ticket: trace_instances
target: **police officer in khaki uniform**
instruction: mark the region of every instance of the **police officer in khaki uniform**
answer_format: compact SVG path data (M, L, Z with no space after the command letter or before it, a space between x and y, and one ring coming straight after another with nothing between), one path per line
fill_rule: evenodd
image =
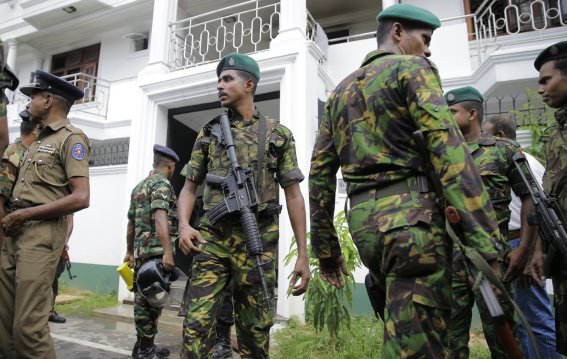
M12 203L13 211L1 221L6 237L0 253L0 345L0 358L37 358L48 359L56 357L48 326L48 320L52 299L51 287L55 274L56 266L65 244L67 228L67 215L89 206L89 140L81 130L71 125L67 115L74 102L84 96L82 90L51 74L39 70L35 72L36 82L20 89L23 94L32 97L26 108L33 122L38 123L37 140L28 148L13 190Z

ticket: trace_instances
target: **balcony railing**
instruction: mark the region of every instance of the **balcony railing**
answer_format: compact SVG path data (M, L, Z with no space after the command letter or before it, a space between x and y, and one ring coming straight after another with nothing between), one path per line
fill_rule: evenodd
M85 95L81 100L76 101L71 111L76 111L105 118L106 118L110 86L109 81L90 75L83 73L76 73L70 75L62 76L61 78L82 89ZM18 113L25 108L25 107L30 98L21 93L20 91L15 91L11 101L17 108Z
M170 24L171 33L169 62L172 69L181 69L212 61L218 61L225 55L232 52L247 53L252 53L268 49L270 42L278 35L280 12L280 3L273 0L252 0L174 22Z
M474 38L477 43L477 48L480 64L496 48L498 36L507 35L516 35L522 32L535 31L539 31L555 27L567 25L567 3L563 0L508 0L504 1L500 0L485 0L475 12L472 19L473 23Z

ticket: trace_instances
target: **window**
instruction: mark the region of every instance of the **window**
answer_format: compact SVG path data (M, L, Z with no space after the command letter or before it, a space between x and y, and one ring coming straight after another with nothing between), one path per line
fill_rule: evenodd
M96 44L91 46L52 56L51 69L51 73L59 77L66 76L66 79L74 84L85 92L85 96L82 102L87 102L94 101L96 86L95 80L97 72L100 48L100 44Z

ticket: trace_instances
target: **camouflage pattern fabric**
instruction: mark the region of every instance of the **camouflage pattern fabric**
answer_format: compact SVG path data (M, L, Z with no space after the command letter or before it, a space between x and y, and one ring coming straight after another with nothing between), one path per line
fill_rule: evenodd
M497 215L498 221L502 232L506 234L510 215L509 204L511 200L511 188L517 196L529 195L529 191L515 165L512 158L521 146L513 140L488 136L482 136L478 142L468 144L471 154L489 194ZM450 342L450 352L452 358L464 359L469 357L468 346L472 315L472 310L475 300L479 311L485 336L493 358L507 358L507 355L498 339L492 324L492 319L485 303L478 291L473 291L466 266L464 256L460 248L455 244L453 255L452 296L451 320L449 324ZM518 326L518 319L512 303L503 299L501 303L511 329L515 333ZM506 255L512 250L506 238L502 237L501 245L503 249L499 261L502 273L506 273L508 267L504 262ZM512 297L514 295L512 286L508 283L504 285Z
M5 94L4 95L4 91L0 90L0 118L8 116L7 115L7 98Z
M276 201L278 190L276 181L284 188L291 184L302 181L304 177L298 167L294 140L291 131L271 118L266 117L267 121L266 149L265 153L263 183L258 184L258 191L261 204L257 210L261 211L266 208L267 203ZM219 116L202 128L195 142L190 160L180 173L197 184L203 183L207 173L222 176L226 176L230 163L226 150L212 133L211 124L219 119ZM252 168L254 172L254 178L258 179L257 167L258 149L258 134L260 113L256 111L251 120L245 120L229 111L229 117L238 160L242 166ZM224 200L224 195L218 186L205 185L203 198L205 212Z
M16 139L15 143L8 145L2 156L0 167L0 196L3 196L6 200L5 204L9 204L12 193L13 187L18 175L18 170L23 159L27 146L18 139Z
M241 358L268 358L269 330L273 324L274 304L270 310L263 307L262 293L258 271L254 268L256 260L247 257L244 236L238 215L224 217L217 225L210 225L205 216L198 227L203 237L208 243L203 252L194 258L189 298L189 311L184 323L184 346L190 358L205 358L211 355L216 339L214 330L225 292L225 288L233 279L235 320ZM283 188L302 181L304 177L298 166L294 140L291 131L284 126L267 118L264 178L259 190L260 199L258 225L265 255L275 257L277 248L278 236L277 216L261 213L268 203L275 201L278 189L275 180ZM203 184L207 173L226 176L230 163L225 148L211 132L211 122L199 132L190 160L180 173L197 184ZM258 121L261 115L256 110L251 120L247 120L229 111L231 130L239 163L245 168L252 168L257 179L258 137ZM225 198L219 187L205 184L203 200L205 210L209 210ZM270 289L275 287L275 270L272 263L264 267L267 283Z
M215 328L224 301L226 288L232 279L234 284L233 296L236 330L239 346L240 358L269 358L269 331L273 324L275 302L272 300L272 309L265 308L263 302L263 294L260 284L260 279L255 260L246 255L246 240L238 216L231 215L224 218L222 226L209 224L205 216L202 220L199 229L202 236L208 243L201 254L194 258L189 291L189 311L184 322L184 349L190 358L210 358L216 341ZM258 226L266 259L270 257L275 258L277 250L279 228L275 216L259 216ZM274 289L276 278L275 266L273 262L264 266L265 279L271 293Z
M162 308L157 308L150 305L145 298L141 295L137 286L134 286L134 316L135 328L138 336L152 338L158 333L158 320L162 312ZM146 258L143 260L136 260L134 269L136 277L138 269L150 258Z
M546 145L546 168L543 179L543 187L546 193L551 194L557 199L560 208L564 217L567 218L567 186L565 186L567 163L567 106L556 111L555 115L557 123L557 126L551 135ZM557 352L567 356L567 263L563 260L555 260L552 279L554 291L555 319L556 323L557 347Z
M468 245L475 248L487 259L497 258L499 233L495 214L481 180L455 121L451 115L445 102L437 69L428 59L419 56L398 55L382 50L369 52L360 68L342 81L329 98L312 156L309 183L309 198L311 214L311 244L318 258L335 258L342 255L332 221L335 207L336 173L340 166L348 195L377 191L376 198L355 205L349 217L350 231L365 263L386 286L386 313L383 358L416 357L447 358L449 340L446 330L450 313L450 269L451 245L446 237L433 194L410 193L379 198L380 189L393 183L426 174L426 161L412 137L414 131L423 130L429 159L442 183L445 199L460 212ZM368 235L364 235L364 225L372 225Z
M151 171L149 176L136 185L132 192L128 215L128 219L134 221L135 230L134 241L134 258L144 258L152 256L163 255L164 251L156 233L154 211L157 209L162 209L167 211L171 245L173 250L175 247L174 242L178 235L177 232L178 225L177 216L176 195L168 179L162 174L157 172Z

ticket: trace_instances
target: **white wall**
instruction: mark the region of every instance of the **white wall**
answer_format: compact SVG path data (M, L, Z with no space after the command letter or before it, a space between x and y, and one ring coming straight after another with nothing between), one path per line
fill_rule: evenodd
M125 230L127 210L124 194L127 190L125 186L127 165L118 166L90 167L90 207L75 214L74 219L74 229L70 243L73 253L73 262L106 265L119 265L122 261L126 252L126 239L120 236Z
M327 72L335 84L338 84L341 80L354 71L359 68L366 55L371 51L376 49L377 47L375 38L366 39L347 43L342 43L329 46L327 60Z

